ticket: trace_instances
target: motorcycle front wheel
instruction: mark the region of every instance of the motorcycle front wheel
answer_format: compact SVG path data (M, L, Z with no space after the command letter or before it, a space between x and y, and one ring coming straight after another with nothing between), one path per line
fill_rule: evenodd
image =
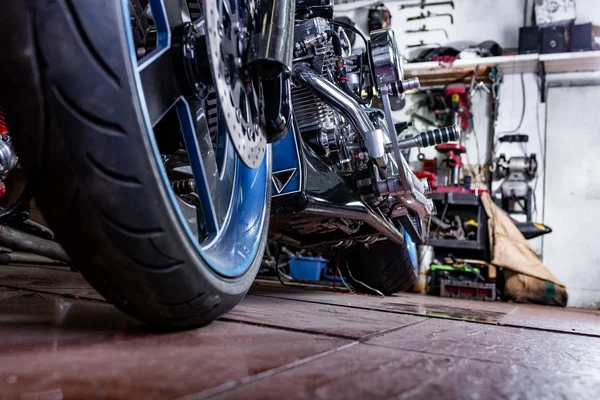
M270 204L270 156L268 148L260 164L250 168L243 163L233 147L225 123L208 124L232 116L218 115L218 110L206 108L205 100L192 100L176 91L178 86L169 73L172 67L169 51L174 42L160 27L168 28L179 0L151 1L158 28L158 48L140 61L133 44L128 0L25 0L0 4L0 55L0 96L17 150L40 208L74 264L101 295L120 309L146 322L170 328L182 328L205 325L234 307L248 290L259 268L266 241ZM158 135L159 130L172 139L166 152Z

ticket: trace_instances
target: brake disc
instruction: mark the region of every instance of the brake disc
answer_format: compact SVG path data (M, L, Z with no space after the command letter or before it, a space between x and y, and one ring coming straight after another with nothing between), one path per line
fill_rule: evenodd
M244 62L250 42L256 19L256 13L255 2L251 0L219 0L215 1L205 1L205 20L207 35L208 58L214 85L220 104L220 110L225 120L229 136L238 154L245 165L251 168L257 168L261 163L267 146L266 137L260 125L260 111L258 97L258 79L252 76L249 70L244 67Z

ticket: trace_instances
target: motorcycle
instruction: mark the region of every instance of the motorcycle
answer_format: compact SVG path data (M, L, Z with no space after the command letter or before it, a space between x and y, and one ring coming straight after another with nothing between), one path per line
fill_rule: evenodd
M174 0L30 0L0 5L1 44L0 97L18 154L39 207L74 264L99 293L121 310L150 323L175 328L205 325L233 308L249 289L260 266L267 238L302 249L338 249L358 256L348 257L350 269L362 276L377 276L375 286L387 294L406 287L414 278L417 257L413 246L426 238L427 218L435 212L426 180L416 178L400 152L405 148L429 146L458 139L459 131L454 127L425 132L400 141L395 132L389 98L418 87L418 79L405 80L393 30L371 31L369 40L350 25L333 21L333 1L253 0L182 1ZM344 30L350 30L364 41L365 49L352 51ZM368 108L374 95L382 99L384 110Z

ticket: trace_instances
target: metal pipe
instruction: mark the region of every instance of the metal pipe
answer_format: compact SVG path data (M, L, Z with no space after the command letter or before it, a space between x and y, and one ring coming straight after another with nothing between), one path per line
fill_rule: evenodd
M386 221L360 202L355 202L342 205L333 204L313 197L308 197L308 205L304 211L309 214L341 218L345 218L362 221L366 223L394 243L398 245L404 245L404 240L403 234L396 229L391 222Z
M375 127L361 106L341 89L322 77L314 70L301 64L298 64L293 67L292 74L294 80L299 83L309 87L319 96L351 122L363 141L369 132L374 131Z
M13 250L19 250L36 254L56 260L62 261L66 263L70 263L70 259L60 244L53 241L40 238L6 226L0 226L0 245L7 247Z

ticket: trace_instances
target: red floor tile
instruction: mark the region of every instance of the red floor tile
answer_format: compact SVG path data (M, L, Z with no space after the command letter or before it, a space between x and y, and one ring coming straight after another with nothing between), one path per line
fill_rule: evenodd
M425 320L425 318L409 315L388 313L312 303L307 303L269 297L247 296L240 304L225 316L226 320L232 320L263 324L268 326L341 336L356 339L392 329L398 328Z
M367 343L376 345L440 355L467 358L511 365L521 365L537 369L581 373L593 373L600 377L600 338L580 336L526 329L471 323L440 319L428 319L430 320L394 332L371 339Z
M360 344L306 364L222 393L215 398L222 399L414 399L561 399L567 398L597 400L600 386L600 375L579 375L530 369L520 366L499 364L453 357L432 355Z

